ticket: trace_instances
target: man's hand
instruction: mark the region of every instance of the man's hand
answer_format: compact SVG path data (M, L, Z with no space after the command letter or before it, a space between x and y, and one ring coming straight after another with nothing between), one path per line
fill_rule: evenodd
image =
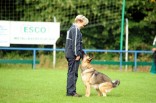
M152 51L155 52L156 50L156 48L153 48Z
M75 60L80 60L80 56L77 56Z

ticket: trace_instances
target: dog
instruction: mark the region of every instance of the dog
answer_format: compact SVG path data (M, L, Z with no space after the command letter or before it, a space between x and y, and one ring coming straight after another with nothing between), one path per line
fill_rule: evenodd
M90 63L92 59L92 58L87 55L84 55L82 59L81 68L81 73L82 81L83 81L86 88L86 92L85 96L88 97L90 96L90 90L92 86L97 91L99 96L107 96L107 92L110 92L113 88L117 87L120 83L120 80L117 80L113 81L106 75L95 70L91 64Z

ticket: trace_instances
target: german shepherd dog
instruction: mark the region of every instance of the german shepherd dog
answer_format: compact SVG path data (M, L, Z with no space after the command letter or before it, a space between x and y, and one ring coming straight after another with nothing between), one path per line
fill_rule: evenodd
M120 83L120 81L118 80L113 81L106 75L95 70L90 63L92 59L92 58L87 55L84 55L82 60L81 69L81 73L82 81L83 81L86 88L86 92L85 96L88 97L90 96L90 90L92 86L97 91L99 96L104 95L102 96L106 96L107 92L110 92L113 88L117 87Z

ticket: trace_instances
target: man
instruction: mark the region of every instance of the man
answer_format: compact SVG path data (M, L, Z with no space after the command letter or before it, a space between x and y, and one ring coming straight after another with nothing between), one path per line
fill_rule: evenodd
M81 95L77 94L76 89L76 84L78 76L78 69L80 61L80 60L83 56L84 53L82 49L82 32L81 34L80 29L84 27L84 26L88 24L89 21L88 20L85 16L81 15L77 15L79 16L76 16L74 24L71 26L67 32L66 41L65 50L65 54L68 64L67 82L67 90L66 95L68 96L81 97Z

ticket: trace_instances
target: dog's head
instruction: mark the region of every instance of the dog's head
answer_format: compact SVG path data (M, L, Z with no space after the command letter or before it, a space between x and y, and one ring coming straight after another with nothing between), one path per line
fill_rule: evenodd
M88 55L84 55L82 61L82 62L89 63L90 63L93 58L92 58Z

